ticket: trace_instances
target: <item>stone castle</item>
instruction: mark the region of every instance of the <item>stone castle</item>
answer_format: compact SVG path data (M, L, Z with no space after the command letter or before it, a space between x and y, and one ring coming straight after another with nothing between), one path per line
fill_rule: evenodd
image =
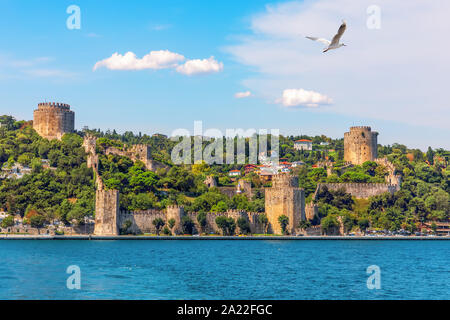
M135 212L121 211L119 204L119 190L106 189L99 174L98 169L99 158L96 152L96 138L88 135L84 137L83 145L87 154L87 166L93 169L96 179L96 202L94 235L118 235L124 224L130 225L128 232L137 234L155 232L154 219L161 218L167 223L172 218L176 222L172 232L181 233L181 221L184 216L190 216L198 231L219 233L219 229L215 222L216 218L221 215L234 218L244 218L249 222L251 233L267 233L282 234L281 226L278 220L281 215L287 216L289 221L286 231L290 234L298 234L299 221L311 220L318 215L318 206L313 202L305 204L305 191L299 187L298 178L287 174L278 174L273 177L272 187L265 188L265 213L268 219L268 225L262 225L259 218L262 213L247 212L236 210L230 210L224 213L207 213L207 227L201 227L196 220L197 213L185 212L183 207L169 206L163 211L155 209ZM366 161L374 161L387 168L386 183L319 183L312 199L316 199L317 194L320 189L326 187L331 190L343 189L357 198L365 198L387 192L392 193L400 189L401 177L396 174L394 165L384 158L377 159L377 132L373 132L370 127L363 127L351 127L349 132L344 133L344 159L349 166L362 164ZM65 133L74 131L74 113L67 104L55 103L40 103L34 113L33 128L43 137L49 139L60 139ZM106 154L113 154L127 157L134 161L142 161L147 169L153 171L166 166L152 159L150 147L146 145L133 145L122 148L108 147L104 150ZM246 193L250 198L252 194L251 185L248 181L240 180L236 188L232 187L222 187L222 192L231 196L238 193ZM217 186L217 182L211 176L204 182L210 187ZM326 165L328 174L332 173L332 164Z
M40 136L49 140L56 139L61 139L63 135L74 131L74 122L75 116L74 112L70 110L70 105L62 103L48 102L50 103L38 103L38 109L34 110L33 127Z
M305 210L305 199L303 189L298 188L298 181L297 177L281 174L274 177L273 187L265 190L266 195L265 200L266 212L269 223L267 227L260 223L259 216L263 213L232 210L222 213L206 213L207 225L204 229L198 224L195 212L185 212L184 208L179 206L168 206L165 211L155 209L133 212L119 210L119 191L107 189L104 185L98 171L98 156L96 152L96 138L92 136L85 136L83 145L88 156L87 165L94 170L96 177L96 202L94 234L108 236L119 235L121 227L129 220L130 226L128 232L136 234L145 233L155 233L153 222L156 218L162 218L168 224L169 219L174 219L176 223L172 231L176 234L182 233L181 220L184 216L189 216L194 223L197 231L220 233L215 221L217 217L223 215L234 219L245 218L249 223L251 233L264 233L266 228L275 234L281 234L281 228L277 218L282 215L286 215L289 219L288 232L292 234L296 234L299 221L306 219ZM240 185L242 189L249 188L244 183ZM312 210L318 209L311 206Z
M371 127L365 126L359 126L357 127L351 127L349 132L344 133L344 160L356 165L360 165L367 161L374 161L377 157L377 140L378 132L371 131Z

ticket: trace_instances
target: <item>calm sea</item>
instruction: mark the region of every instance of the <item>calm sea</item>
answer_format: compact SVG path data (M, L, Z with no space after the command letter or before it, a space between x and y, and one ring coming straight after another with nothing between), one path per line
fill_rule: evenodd
M0 299L450 299L450 241L228 241L75 241L32 241L0 241ZM69 290L65 284L68 277L66 270L72 265L79 266L81 273L81 290ZM381 289L368 290L366 268L374 264L380 268Z

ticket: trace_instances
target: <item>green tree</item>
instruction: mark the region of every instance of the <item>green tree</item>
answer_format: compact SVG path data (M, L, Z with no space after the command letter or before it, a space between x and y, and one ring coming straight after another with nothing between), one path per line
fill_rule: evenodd
M30 218L30 225L35 228L42 228L44 225L46 221L45 222L45 217L41 215L35 215Z
M305 230L310 227L311 227L311 222L307 220L302 220L299 222L299 226L298 226L301 230Z
M263 226L264 233L267 234L267 230L269 223L268 219L266 214L260 214L258 218L259 223Z
M166 225L163 230L163 234L167 236L171 235L172 234L170 230Z
M283 235L284 234L288 234L287 229L287 227L289 223L289 219L286 215L282 215L278 217L278 221L282 230Z
M365 234L367 229L369 228L370 224L369 220L366 218L362 218L358 220L358 225L360 229L363 233L364 234Z
M237 219L237 224L242 234L247 234L251 232L249 221L243 217L241 217Z
M122 227L120 229L120 234L128 234L128 231L131 226L132 226L132 222L130 220L126 220L122 225Z
M181 226L184 234L191 234L192 236L194 229L194 223L190 217L188 216L183 216L181 220Z
M163 219L161 218L157 218L152 221L154 222L152 222L155 227L157 235L161 234L160 233L161 228L165 225L165 223Z
M176 222L174 218L172 218L168 220L168 225L171 230L172 230L175 225Z
M218 216L215 221L216 221L217 226L222 230L222 234L224 235L228 235L229 236L234 234L236 226L236 224L233 218L229 217L222 216Z
M326 234L328 234L336 228L340 227L339 226L339 224L336 218L337 217L331 216L333 215L329 215L327 216L321 220L321 227L322 231Z
M429 163L429 164L433 165L434 163L434 156L435 154L431 147L429 145L426 155L426 157Z
M201 229L201 232L204 232L207 224L207 216L205 212L200 212L197 216L197 220Z
M6 228L14 226L14 216L10 215L8 216L1 221L1 226L2 228Z

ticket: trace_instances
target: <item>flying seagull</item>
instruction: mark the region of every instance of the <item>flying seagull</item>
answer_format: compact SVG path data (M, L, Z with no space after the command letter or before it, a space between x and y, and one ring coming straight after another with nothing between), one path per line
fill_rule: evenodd
M323 43L327 45L327 49L326 47L323 52L325 53L329 50L336 49L346 45L343 43L339 43L340 39L344 33L346 29L346 22L343 20L341 25L337 33L333 38L331 42L328 40L323 38L311 37L307 36L306 38Z

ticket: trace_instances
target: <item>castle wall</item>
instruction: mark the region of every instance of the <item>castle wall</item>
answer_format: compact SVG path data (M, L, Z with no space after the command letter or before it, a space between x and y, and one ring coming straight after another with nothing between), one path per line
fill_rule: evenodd
M317 194L320 189L326 186L329 190L338 191L336 190L344 189L346 193L349 193L353 196L357 198L366 199L370 197L382 194L388 192L392 194L400 189L400 185L393 185L385 183L320 183L317 187L314 198L315 198Z
M166 168L167 166L157 161L152 159L151 154L150 146L141 144L133 145L124 150L119 149L114 147L109 147L105 149L105 154L111 154L123 156L130 158L134 162L139 160L145 164L146 169L151 171L155 171L160 168Z
M351 164L359 165L367 161L374 161L377 157L377 140L378 132L372 132L370 127L362 126L364 127L351 127L349 132L344 133L344 160L353 163Z
M236 210L229 210L223 213L213 213L211 212L206 214L206 226L202 229L197 219L198 213L194 212L184 212L183 207L174 206L170 206L164 211L154 209L143 211L132 212L126 211L120 211L118 217L118 224L121 228L127 220L132 223L130 228L126 231L131 234L156 233L156 229L152 222L159 217L165 222L165 226L169 227L168 222L172 217L175 221L175 225L172 229L171 232L175 234L182 234L181 219L185 216L189 216L194 224L194 233L221 234L222 230L216 225L216 218L220 216L232 217L236 223L236 233L240 233L239 227L237 225L237 219L242 217L248 220L249 222L251 233L264 233L263 227L259 222L258 218L262 213L247 212Z
M33 127L39 135L49 140L56 139L61 139L63 135L74 131L74 124L75 116L74 112L70 110L70 106L66 104L56 103L38 103L38 109L34 110Z

